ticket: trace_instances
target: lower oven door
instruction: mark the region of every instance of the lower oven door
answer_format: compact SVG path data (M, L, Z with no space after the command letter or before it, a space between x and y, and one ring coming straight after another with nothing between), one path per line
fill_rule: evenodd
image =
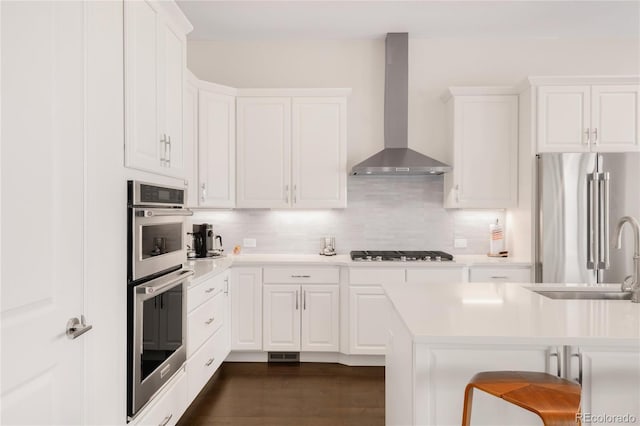
M133 294L133 320L131 374L131 389L130 413L131 417L152 398L154 394L180 369L186 360L186 294L188 282L195 272L188 270L179 270L143 284L131 287Z

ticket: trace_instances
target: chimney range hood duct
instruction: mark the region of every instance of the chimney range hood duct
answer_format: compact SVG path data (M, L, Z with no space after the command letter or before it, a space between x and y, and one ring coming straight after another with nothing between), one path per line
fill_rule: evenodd
M352 169L351 175L418 175L441 174L451 171L451 167L434 159L408 148L408 33L387 33L385 47L385 63L384 136L384 149L356 165Z

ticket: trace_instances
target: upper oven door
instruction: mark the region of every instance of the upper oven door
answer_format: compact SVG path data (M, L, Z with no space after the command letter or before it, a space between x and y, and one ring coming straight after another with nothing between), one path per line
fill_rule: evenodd
M134 281L144 277L149 276L182 264L186 258L186 217L192 215L191 210L181 209L132 208L132 216L131 267L131 280Z

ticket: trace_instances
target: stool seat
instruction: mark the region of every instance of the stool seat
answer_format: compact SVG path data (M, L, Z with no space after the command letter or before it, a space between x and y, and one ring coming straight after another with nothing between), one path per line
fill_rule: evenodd
M474 375L466 387L462 426L470 426L473 390L478 389L528 410L540 416L545 426L570 426L581 425L577 415L580 409L580 386L575 383L550 374L538 372L508 371L495 371L491 372L482 372Z

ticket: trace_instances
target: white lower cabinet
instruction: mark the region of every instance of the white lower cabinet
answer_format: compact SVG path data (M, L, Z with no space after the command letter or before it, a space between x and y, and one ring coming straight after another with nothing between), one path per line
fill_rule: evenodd
M438 267L422 268L407 268L406 275L406 283L427 284L441 284L462 283L467 282L467 271L466 267L458 266L446 267L436 266Z
M339 285L317 285L272 284L263 286L263 351L339 351Z
M636 423L629 420L633 416L636 421L640 420L640 352L622 348L580 347L575 356L571 356L569 378L573 379L582 376L582 398L581 402L582 412L585 416L582 424L623 424ZM603 419L600 416L619 416L618 418ZM587 416L592 417L591 422ZM615 392L610 391L615 388Z
M349 289L349 331L350 335L349 344L349 350L350 354L384 355L386 350L387 338L386 313L389 308L388 304L388 300L382 288L378 286L351 286Z
M191 403L203 387L209 380L230 352L230 270L226 270L211 278L195 284L189 290L187 296L188 315L187 320L187 361L186 365L187 377L186 395L187 403Z
M532 282L531 268L527 266L519 267L498 267L472 266L469 271L469 282L502 282L525 283Z
M231 349L242 351L262 350L262 268L256 267L240 267L232 269L231 290Z
M139 426L159 426L157 425L171 426L175 425L186 410L189 404L187 397L187 376L182 368L176 375L167 385L156 398L156 401L144 409L143 414L131 422L130 425Z

